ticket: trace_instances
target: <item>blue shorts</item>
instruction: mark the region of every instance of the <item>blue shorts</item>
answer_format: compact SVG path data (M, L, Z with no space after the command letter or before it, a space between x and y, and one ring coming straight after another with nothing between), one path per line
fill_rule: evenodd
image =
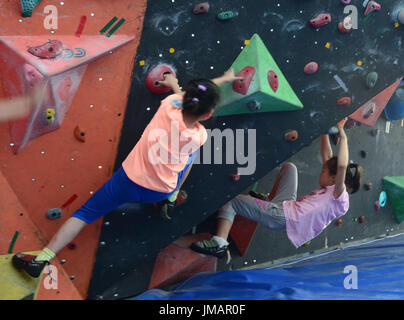
M172 195L178 187L184 173L196 158L197 152L191 154L185 167L178 175L177 188L170 193L164 193L147 189L135 183L127 177L127 176L122 166L80 209L75 212L72 216L90 224L97 220L106 214L116 209L122 205L129 202L148 203L158 202L166 199Z

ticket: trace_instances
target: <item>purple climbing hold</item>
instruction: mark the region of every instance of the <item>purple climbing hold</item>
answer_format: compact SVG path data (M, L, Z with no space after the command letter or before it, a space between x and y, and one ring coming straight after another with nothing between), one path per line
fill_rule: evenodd
M351 3L351 0L341 0L341 4L342 3L346 5Z

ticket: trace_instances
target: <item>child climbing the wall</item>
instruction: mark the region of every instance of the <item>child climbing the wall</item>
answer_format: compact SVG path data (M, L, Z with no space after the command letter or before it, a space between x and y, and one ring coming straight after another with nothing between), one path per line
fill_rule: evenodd
M76 237L82 229L123 204L129 202L153 203L160 202L161 215L166 218L175 205L176 198L182 185L187 177L199 149L207 141L207 131L200 122L210 118L220 97L219 85L226 82L230 82L241 78L233 76L235 72L231 69L222 76L213 80L199 79L190 81L182 92L178 84L178 80L171 74L164 75L165 79L159 83L170 88L175 92L162 101L158 110L146 128L141 137L120 168L87 202L68 219L53 237L47 247L37 256L28 255L19 253L13 256L13 262L16 267L23 269L33 277L38 277L44 268L55 255Z
M362 169L358 164L348 164L349 155L347 137L343 128L347 119L343 119L338 125L340 141L338 156L334 158L328 135L322 135L321 140L321 151L323 166L319 178L320 188L297 200L298 174L296 166L291 163L285 163L281 168L270 195L259 194L252 192L248 195L239 195L230 201L219 210L217 232L210 240L195 242L190 246L196 252L222 257L226 254L229 244L227 240L233 223L234 217L238 214L255 221L270 229L286 229L287 235L292 244L297 248L319 235L333 220L344 215L349 210L349 195L358 191L361 183Z

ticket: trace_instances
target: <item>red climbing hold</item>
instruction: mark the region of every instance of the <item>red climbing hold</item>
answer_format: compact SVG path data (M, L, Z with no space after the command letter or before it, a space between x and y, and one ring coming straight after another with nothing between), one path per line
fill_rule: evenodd
M242 79L238 79L233 82L233 90L241 94L246 95L249 89L252 80L255 74L255 68L250 66L248 66L243 69L237 74L237 77L242 77Z
M201 3L196 5L193 10L194 15L195 14L199 14L208 13L209 11L210 6L209 3L205 2L206 3Z
M317 72L318 68L318 64L315 62L311 62L307 64L306 65L304 68L304 73L308 74L312 74L316 72Z
M172 90L169 87L159 84L159 81L163 81L165 77L163 75L168 73L172 74L176 77L175 71L169 66L167 65L162 64L157 66L153 69L151 70L147 76L145 81L146 85L147 88L154 93L158 94L162 94L170 92Z
M363 223L365 219L365 217L364 216L360 216L358 220L360 222L358 223Z
M44 59L51 59L56 57L60 55L63 51L63 46L61 42L57 40L49 40L49 41L42 45L34 47L29 47L28 52L37 57Z
M347 33L352 29L348 28L347 28L343 25L345 25L345 22L340 22L338 25L338 30L342 33Z
M296 141L298 138L298 132L296 130L292 130L285 134L285 140L288 141Z
M76 248L76 244L72 242L73 243L69 243L68 246L69 249L74 250Z
M336 224L338 227L342 225L343 220L342 219L338 219Z
M365 10L364 15L366 16L370 13L376 10L376 11L380 11L381 9L381 5L375 1L369 1Z
M279 81L278 77L275 73L274 71L270 70L268 73L268 81L273 91L276 92L278 89L279 85Z
M82 141L80 142L84 142L86 141L85 132L84 130L83 130L78 126L77 125L74 131L74 134L77 140Z
M232 174L231 176L233 181L236 182L240 180L240 174L238 173L236 174Z
M310 20L310 23L313 27L318 28L319 28L330 23L331 21L331 15L327 13L324 13L317 15L314 19Z
M349 97L342 97L344 98L340 98L337 102L338 105L344 105L342 106L349 105L351 102L351 98Z

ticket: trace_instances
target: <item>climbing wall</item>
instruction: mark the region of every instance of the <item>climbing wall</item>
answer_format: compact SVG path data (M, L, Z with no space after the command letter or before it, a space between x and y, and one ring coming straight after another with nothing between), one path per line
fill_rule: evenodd
M397 1L383 1L381 10L366 15L362 0L350 2L358 8L358 29L347 32L339 32L338 25L345 16L343 12L344 5L337 0L287 1L268 1L261 3L240 0L212 2L208 13L195 15L192 11L196 2L149 1L145 17L143 33L136 59L131 90L115 167L117 169L140 137L165 95L156 95L147 90L145 80L149 72L160 64L170 65L176 73L182 86L190 79L202 77L211 78L219 76L231 66L254 34L258 34L287 81L304 107L294 111L250 113L214 117L203 124L209 129L240 129L246 144L242 150L256 155L256 170L237 179L230 178L241 168L255 163L211 164L196 165L184 186L190 198L176 209L171 222L162 221L152 205L144 206L129 204L122 207L105 217L89 293L89 299L116 299L134 295L147 289L152 275L152 267L159 251L209 217L222 205L284 161L309 144L341 119L351 114L404 75L402 48L403 27L396 21L399 10L404 4ZM329 13L332 22L317 28L316 21L308 23L320 13ZM228 146L214 147L210 146L211 153L225 157ZM372 87L367 86L367 76L372 70L378 73L377 81ZM297 130L299 139L285 142L284 135L291 130ZM256 129L256 150L248 142L248 133ZM224 20L218 19L217 14L232 10L233 18ZM312 62L318 63L318 70L314 74L312 68L306 66Z

